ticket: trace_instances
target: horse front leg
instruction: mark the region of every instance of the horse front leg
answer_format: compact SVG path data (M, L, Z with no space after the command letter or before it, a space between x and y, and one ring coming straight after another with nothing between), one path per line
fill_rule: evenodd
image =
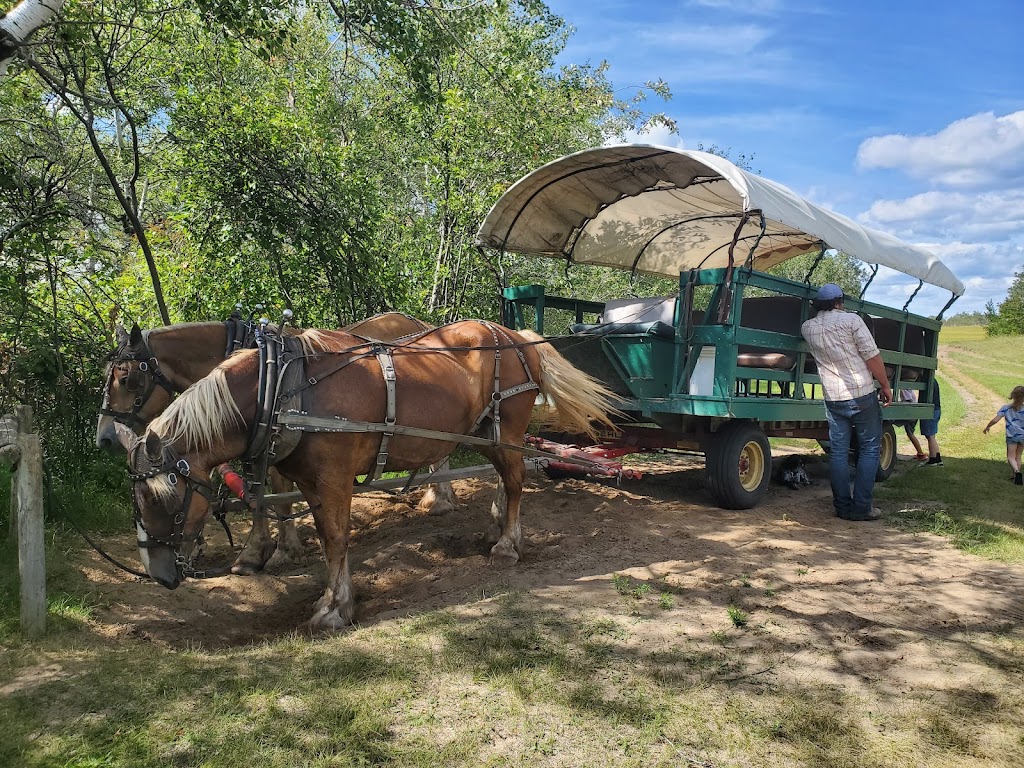
M280 504L273 507L277 520L277 534L276 547L266 566L285 567L300 561L304 553L304 547L298 535L297 528L295 521L289 518L292 512L292 504ZM268 475L268 482L273 493L285 493L295 488L294 484L283 477L276 470L271 469Z
M262 511L254 515L251 532L243 548L236 558L231 568L231 573L239 575L251 575L262 570L274 552L275 544L271 536L268 523L267 515Z
M354 595L348 557L352 492L351 484L336 486L322 487L318 484L317 489L300 487L313 512L314 521L323 546L327 567L327 585L322 597L314 604L314 613L309 624L311 631L342 631L352 628L354 613Z
M525 466L521 456L516 452L498 449L490 457L499 474L498 497L492 505L492 517L495 525L500 525L501 531L497 542L490 550L490 561L493 566L508 566L516 564L522 556L522 539L519 515L525 472ZM504 520L500 519L500 503L504 494Z

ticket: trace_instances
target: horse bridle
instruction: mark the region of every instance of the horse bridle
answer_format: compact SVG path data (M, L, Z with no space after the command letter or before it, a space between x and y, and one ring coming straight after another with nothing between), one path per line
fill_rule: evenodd
M157 536L146 528L137 494L133 488L132 498L134 523L147 536L146 540L136 537L139 548L148 549L163 546L173 548L175 555L175 564L184 576L202 578L208 575L219 575L209 572L192 569L192 557L185 558L180 552L181 546L187 541L197 545L202 536L202 529L186 541L184 530L187 516L194 494L202 495L213 507L219 499L218 491L210 484L191 476L191 466L184 457L176 457L172 449L164 449L163 460L160 465L141 472L128 471L129 477L136 487L147 480L166 474L170 486L176 487L180 477L185 484L185 493L178 511L173 520L172 533L167 537ZM141 439L130 450L130 466L136 466L138 450L145 444ZM225 527L225 521L218 517Z
M120 349L112 353L108 358L111 368L103 389L103 399L98 413L112 417L115 421L133 429L137 426L145 426L148 422L139 415L157 386L164 388L172 399L178 394L177 390L160 368L158 360L152 353L144 339L141 349L133 352ZM138 362L140 372L149 374L145 388L136 397L131 412L113 411L109 406L109 392L120 363ZM126 384L130 391L137 391L129 385L133 372L125 374Z
M139 415L157 386L164 388L173 400L180 392L162 371L158 360L152 353L144 334L140 350L132 352L127 344L123 345L108 356L111 369L104 386L102 402L98 412L111 417L114 421L125 425L133 429L137 426L145 426L148 422ZM136 397L131 412L114 411L109 406L109 391L115 375L116 366L121 363L139 362L139 371L150 374L146 388ZM237 307L225 323L227 343L224 355L225 359L238 350L255 346L253 319L245 320ZM133 374L129 373L125 378L129 380Z

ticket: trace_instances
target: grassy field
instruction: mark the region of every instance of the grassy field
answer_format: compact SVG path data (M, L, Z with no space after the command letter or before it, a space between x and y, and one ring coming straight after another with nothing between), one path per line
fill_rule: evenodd
M1021 337L986 337L982 327L949 327L942 331L941 344L945 351L947 375L940 378L943 410L939 437L945 464L942 468L922 468L918 471L905 473L878 489L879 498L896 503L902 508L897 523L905 527L919 528L948 536L959 548L996 560L1019 563L1024 562L1024 507L1018 494L1009 493L1010 470L1005 458L1005 443L1001 424L984 436L982 430L1001 403L1007 402L1012 388L1024 382L1024 360L1020 356ZM954 373L979 402L970 410L959 392L950 383L948 373Z
M95 597L72 567L80 542L55 531L48 540L51 632L41 643L23 643L16 630L16 566L9 542L0 552L0 720L5 726L0 746L0 767L203 766L688 766L692 768L811 766L830 768L1017 766L1024 764L1024 643L1019 616L1007 613L985 636L962 639L957 662L1007 681L996 693L979 682L952 691L872 692L863 679L825 686L809 675L776 680L733 674L760 629L730 605L731 632L716 631L700 642L685 638L653 648L634 643L633 632L685 597L666 593L646 595L627 578L613 578L607 589L621 598L617 615L568 618L559 608L511 590L491 595L468 609L429 612L326 639L295 636L247 648L168 650L135 633L106 638L93 631L90 616ZM889 525L941 535L965 551L1019 568L1024 561L1024 498L1008 481L1001 433L981 436L981 429L1014 383L1024 383L1019 339L988 339L971 327L942 331L949 362L943 369L942 468L910 468L877 489ZM957 388L969 381L968 398Z

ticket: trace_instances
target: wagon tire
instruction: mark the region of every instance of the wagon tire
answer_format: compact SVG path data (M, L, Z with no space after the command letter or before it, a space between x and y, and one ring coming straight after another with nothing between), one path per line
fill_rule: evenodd
M889 478L896 467L898 450L896 434L892 424L887 422L883 426L879 448L879 465L876 475L876 482L882 482Z
M893 474L898 460L898 445L894 427L892 423L886 422L882 426L879 448L879 463L875 478L876 482L883 482ZM855 433L851 441L851 449L849 455L849 462L852 468L856 466L858 458L858 447Z
M771 477L771 454L768 440L763 430L756 423L743 421L729 421L713 434L706 456L706 479L711 494L721 507L729 509L750 509L757 505L766 493Z

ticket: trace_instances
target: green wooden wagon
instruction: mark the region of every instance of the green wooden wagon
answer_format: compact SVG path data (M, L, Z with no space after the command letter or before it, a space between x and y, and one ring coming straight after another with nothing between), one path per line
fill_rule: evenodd
M859 312L874 332L894 390L917 390L921 402L897 402L886 408L879 479L889 477L897 458L894 422L930 418L942 314L964 292L964 285L934 255L801 199L792 191L708 153L642 145L622 145L579 152L543 166L513 185L493 207L478 232L478 245L494 251L554 258L679 279L673 295L602 302L546 295L544 285L505 287L501 300L504 324L546 332L546 319L554 312L572 315L571 333L548 337L576 365L607 383L620 398L621 430L607 439L618 446L680 448L704 453L708 486L719 505L729 508L751 508L763 497L771 476L770 437L806 438L827 444L828 430L818 372L798 329L813 311L811 301L817 289L812 267L802 282L769 275L763 270L799 255L841 251L872 266L871 276L858 297L847 298L847 309ZM918 280L901 309L863 298L879 269ZM908 307L924 285L950 296L934 318L912 313Z

